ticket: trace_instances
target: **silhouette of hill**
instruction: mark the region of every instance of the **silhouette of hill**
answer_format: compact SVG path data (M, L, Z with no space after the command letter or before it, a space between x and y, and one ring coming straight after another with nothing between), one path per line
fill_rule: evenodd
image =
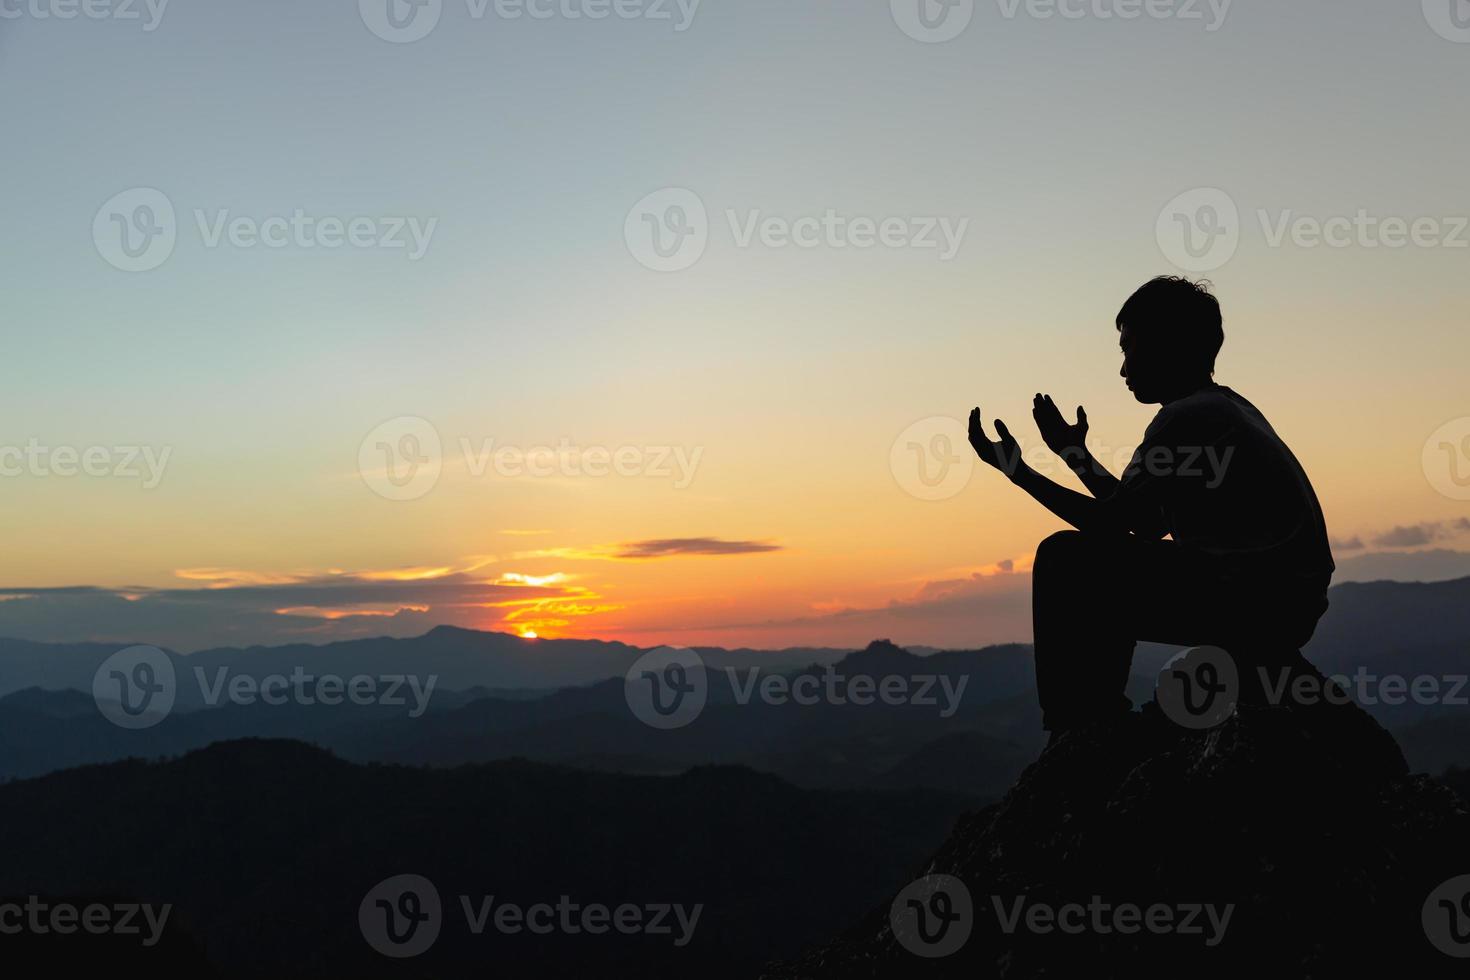
M89 762L174 755L220 740L253 736L288 737L313 742L354 760L449 766L516 756L590 768L647 773L672 773L705 763L748 765L811 787L894 786L888 773L914 753L949 733L968 732L967 758L954 758L949 773L936 761L927 767L942 788L981 794L1009 784L1040 747L1034 716L1001 729L989 723L985 709L988 697L1024 697L1032 670L1028 648L1012 646L920 657L893 646L877 644L844 658L832 668L845 679L898 677L912 682L930 703L770 702L754 694L749 684L774 673L753 668L708 669L709 703L702 715L675 736L647 727L629 711L621 678L537 695L472 697L458 691L436 696L420 718L378 705L226 705L206 710L176 711L153 728L122 732L89 706L91 698L72 692L21 691L0 699L0 775L25 777ZM782 675L823 677L824 668L811 667ZM955 704L946 703L946 682Z
M317 674L356 675L414 674L423 677L437 675L440 690L464 690L473 688L546 690L590 683L623 674L644 650L618 642L574 639L528 639L505 633L439 626L418 637L403 639L384 637L320 644L212 648L185 655L166 651L178 675L192 680L179 686L177 706L186 710L207 706L192 678L196 668L212 679L222 667L235 675L259 679L274 674L289 674L298 666ZM49 644L0 638L0 695L31 687L91 691L94 673L107 658L122 648L148 640L112 643ZM709 667L790 669L837 661L849 651L839 649L798 647L780 650L697 648Z
M1429 944L1420 912L1436 886L1470 870L1470 804L1425 776L1412 776L1391 737L1356 706L1242 707L1218 728L1195 732L1173 724L1152 704L1115 728L1069 731L1030 767L1003 800L963 819L947 842L905 880L944 874L964 882L968 903L952 884L932 878L883 902L841 937L765 974L769 979L922 976L1272 976L1394 975L1424 977L1461 975L1464 967ZM1181 925L1188 906L1214 905L1224 928L1216 929L1198 912L1202 935L1139 927L1144 921L1095 918L1090 906L1169 908ZM1016 918L1017 909L1061 909L1081 905L1080 919ZM935 926L946 913L961 945L936 958L948 932ZM1102 921L1103 926L1065 934L1055 925ZM931 917L916 925L916 906ZM915 944L935 959L913 954Z
M791 955L868 906L947 833L966 801L951 794L803 791L775 778L735 767L702 767L673 778L597 774L516 761L440 770L354 765L295 741L248 740L222 743L163 764L134 761L82 768L0 786L0 837L18 843L0 870L0 895L82 896L103 894L174 907L165 933L177 937L172 956L200 949L217 975L235 977L504 976L606 975L635 977L750 976L771 956ZM679 903L704 906L691 942L682 948L653 935L471 935L456 897L463 895L528 905L567 896L580 903ZM375 883L406 872L428 877L443 899L445 919L439 941L409 968L370 949L358 927L358 906ZM156 966L149 949L111 945L112 968ZM59 954L75 946L55 937L35 945Z
M25 777L92 762L174 755L226 739L259 736L306 740L358 761L452 765L517 756L596 769L669 774L706 762L744 765L781 775L801 785L836 787L927 785L991 797L1035 758L1041 744L1030 647L1017 645L919 655L883 640L847 654L798 648L775 652L703 650L709 681L709 707L673 739L636 722L625 704L621 673L637 649L592 641L530 641L503 635L442 628L412 640L357 641L323 646L219 650L178 658L180 704L161 725L141 731L121 732L90 707L90 671L114 648L92 645L55 647L0 640L0 677L10 678L13 658L30 674L85 675L85 694L27 689L0 697L0 778ZM1350 583L1333 589L1331 608L1306 654L1326 671L1406 676L1464 677L1470 664L1470 579L1436 583ZM199 705L194 667L257 679L301 665L341 675L439 672L472 686L458 688L441 677L422 717L383 705ZM964 692L953 715L905 705L771 704L737 697L753 674L821 678L828 667L845 676L941 677ZM1450 764L1470 764L1464 706L1440 701L1388 703L1379 698L1366 709L1397 734L1414 769L1437 773ZM1151 696L1153 677L1175 649L1145 643L1139 647L1129 694L1137 704ZM542 683L568 673L593 680L557 689L486 685L517 681ZM573 651L571 667L545 666L564 650Z

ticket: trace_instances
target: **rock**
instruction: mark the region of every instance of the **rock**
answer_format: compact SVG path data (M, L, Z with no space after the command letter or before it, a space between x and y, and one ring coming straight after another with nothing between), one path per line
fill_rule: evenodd
M1172 724L1153 701L1123 719L1059 735L999 803L961 818L947 843L914 875L917 882L837 940L766 972L770 980L837 977L1320 977L1393 969L1396 976L1470 975L1470 960L1453 958L1432 945L1421 916L1432 891L1455 876L1470 875L1470 808L1457 794L1422 775L1411 775L1393 738L1355 704L1243 705L1217 727L1195 732ZM1060 911L1069 932L1046 918Z

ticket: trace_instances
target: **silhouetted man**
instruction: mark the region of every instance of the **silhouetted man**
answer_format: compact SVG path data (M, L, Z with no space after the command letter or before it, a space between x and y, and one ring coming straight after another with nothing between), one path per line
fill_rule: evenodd
M978 455L1075 529L1047 537L1038 548L1033 571L1034 638L1038 691L1046 728L1054 732L1117 717L1132 708L1124 694L1136 640L1223 647L1236 658L1244 676L1257 665L1293 661L1327 607L1326 592L1334 568L1320 505L1302 466L1259 411L1240 394L1213 382L1215 359L1224 340L1220 307L1205 285L1172 276L1149 281L1128 299L1117 316L1123 377L1139 402L1162 405L1120 481L1094 459L1084 444L1088 419L1080 406L1076 425L1067 423L1049 396L1037 394L1032 411L1045 443L1065 461L1093 496L1086 496L1051 481L1022 462L1019 446L1001 420L994 422L1001 441L988 439L977 407L970 415L969 438Z

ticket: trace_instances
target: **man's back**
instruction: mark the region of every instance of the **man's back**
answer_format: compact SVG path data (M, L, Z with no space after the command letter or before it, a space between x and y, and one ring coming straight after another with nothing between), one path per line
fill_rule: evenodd
M1162 407L1149 427L1119 492L1142 492L1160 507L1166 527L1179 544L1219 558L1230 576L1277 582L1320 582L1324 589L1334 567L1321 508L1305 470L1256 406L1228 387L1212 384ZM1149 463L1151 451L1156 461L1167 460L1173 469L1160 474L1158 465Z

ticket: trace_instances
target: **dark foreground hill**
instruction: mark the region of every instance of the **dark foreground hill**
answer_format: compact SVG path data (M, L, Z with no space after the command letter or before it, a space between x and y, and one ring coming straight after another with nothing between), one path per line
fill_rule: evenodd
M348 763L295 741L224 742L167 763L121 762L0 785L0 836L8 851L0 869L0 902L122 906L138 903L173 906L158 943L144 947L141 935L91 935L30 928L0 937L5 963L16 976L43 965L47 975L127 975L169 977L750 977L772 958L794 955L870 907L947 834L968 801L946 793L810 791L740 768L698 768L675 778L598 774L517 761L436 770ZM697 922L682 946L676 916L664 913L666 933L500 932L492 925L477 936L463 907L558 905L564 898L579 907L635 905L651 920L657 906L699 907ZM412 959L389 959L367 944L358 916L368 892L387 878L411 874L431 881L442 903L438 939Z
M1047 749L1002 801L963 819L948 842L909 876L915 884L885 901L841 937L767 973L770 979L865 977L1209 977L1464 976L1469 961L1442 953L1429 940L1430 928L1449 936L1460 956L1470 956L1470 878L1429 901L1440 886L1470 872L1470 812L1463 798L1425 776L1411 776L1394 741L1357 707L1254 707L1246 705L1217 728L1195 732L1172 724L1152 703L1123 724L1069 734Z

